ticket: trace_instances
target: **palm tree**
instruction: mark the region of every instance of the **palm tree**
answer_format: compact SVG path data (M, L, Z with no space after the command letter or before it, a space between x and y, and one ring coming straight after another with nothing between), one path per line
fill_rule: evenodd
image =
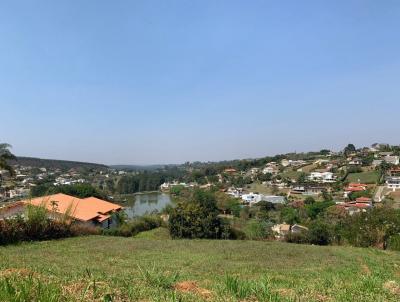
M15 172L11 165L7 162L10 160L15 160L16 158L11 152L9 149L11 148L11 145L4 143L0 143L0 170L7 170L12 176L15 175Z

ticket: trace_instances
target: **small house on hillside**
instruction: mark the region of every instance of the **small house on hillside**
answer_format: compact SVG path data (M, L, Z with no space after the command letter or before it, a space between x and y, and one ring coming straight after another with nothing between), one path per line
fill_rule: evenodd
M308 228L304 226L298 224L294 224L291 228L291 233L295 233L295 234L304 232L308 231Z
M121 206L98 198L92 197L82 199L64 194L60 193L52 195L45 196L19 202L13 208L10 204L8 211L4 211L1 218L6 218L18 214L16 211L23 213L24 209L27 205L42 206L46 208L50 215L55 218L64 215L66 215L74 221L74 222L87 224L104 228L109 228L115 224L112 214L123 209Z

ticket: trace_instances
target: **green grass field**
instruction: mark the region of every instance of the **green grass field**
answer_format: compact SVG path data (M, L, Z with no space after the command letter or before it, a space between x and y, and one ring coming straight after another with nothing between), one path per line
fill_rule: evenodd
M374 184L378 181L379 175L377 171L367 171L369 172L354 173L350 173L347 178L346 180L350 182L356 182L360 181L361 183L370 184Z
M165 230L159 229L135 238L93 236L45 242L25 243L13 246L0 247L0 301L271 301L400 301L400 253L394 252L346 247L324 247L288 244L279 242L184 240L169 240Z

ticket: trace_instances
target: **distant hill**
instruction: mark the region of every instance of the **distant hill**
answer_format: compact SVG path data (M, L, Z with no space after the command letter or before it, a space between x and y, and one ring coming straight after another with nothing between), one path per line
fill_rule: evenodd
M109 167L113 169L122 170L143 171L153 171L171 167L176 166L178 165L125 165L121 164L123 165L110 165Z
M62 160L46 159L27 157L17 157L17 161L11 161L10 164L16 164L26 166L36 167L40 168L41 167L57 169L69 169L75 168L98 169L108 169L108 166L102 164L82 162Z

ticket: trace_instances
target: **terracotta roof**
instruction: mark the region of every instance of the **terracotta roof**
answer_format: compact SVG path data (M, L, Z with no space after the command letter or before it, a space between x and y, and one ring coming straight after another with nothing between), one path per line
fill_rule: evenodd
M344 190L348 191L353 192L365 191L365 189L361 187L349 187Z
M371 198L365 197L360 197L356 199L356 202L371 202Z
M367 187L367 185L366 184L354 183L349 183L349 185L347 186L352 187Z
M37 206L43 205L48 210L63 214L68 212L71 217L78 220L85 221L96 220L100 222L106 220L112 212L122 209L122 207L118 205L93 197L82 199L64 194L60 193L58 194L35 198L30 200L25 200L25 204L31 204Z

